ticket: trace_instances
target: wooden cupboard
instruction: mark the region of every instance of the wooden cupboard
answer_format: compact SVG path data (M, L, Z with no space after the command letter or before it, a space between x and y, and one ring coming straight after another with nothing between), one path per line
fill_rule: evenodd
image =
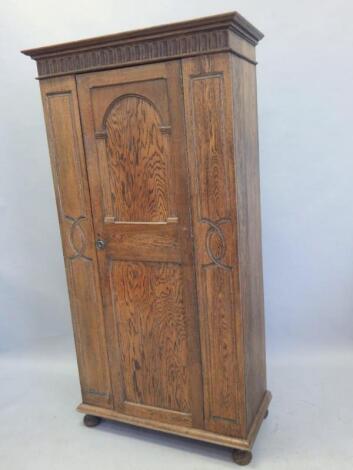
M234 461L244 464L251 460L250 450L272 397L266 389L264 321L261 247L255 46L263 35L236 12L179 23L23 51L37 61L51 160L70 299L83 403L77 409L86 414L85 424L94 426L102 417L235 448Z

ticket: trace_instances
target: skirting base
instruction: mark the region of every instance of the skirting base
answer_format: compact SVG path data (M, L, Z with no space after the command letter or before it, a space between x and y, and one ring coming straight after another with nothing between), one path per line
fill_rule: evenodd
M265 394L248 434L246 438L239 438L213 433L205 430L181 426L173 424L163 423L141 418L125 415L110 409L106 409L86 404L80 404L77 409L80 412L85 414L138 426L167 433L224 446L236 449L247 450L251 450L252 447L262 422L266 416L271 398L271 394L268 390Z

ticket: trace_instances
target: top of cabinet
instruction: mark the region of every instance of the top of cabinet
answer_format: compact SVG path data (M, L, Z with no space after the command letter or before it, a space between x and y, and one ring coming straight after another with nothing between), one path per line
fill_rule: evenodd
M139 64L148 63L219 52L231 52L250 62L255 63L255 47L264 35L237 12L228 13L175 23L82 40L21 51L37 61L39 79L43 78L101 70Z

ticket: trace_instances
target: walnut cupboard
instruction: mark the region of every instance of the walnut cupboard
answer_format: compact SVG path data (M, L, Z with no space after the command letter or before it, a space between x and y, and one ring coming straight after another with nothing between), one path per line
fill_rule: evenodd
M105 418L227 446L234 449L233 460L243 465L250 461L253 442L267 411L271 396L266 387L264 324L260 219L255 46L263 35L236 12L206 18L24 51L36 61L45 117L70 299L83 403L77 409L85 414L85 425L92 426Z

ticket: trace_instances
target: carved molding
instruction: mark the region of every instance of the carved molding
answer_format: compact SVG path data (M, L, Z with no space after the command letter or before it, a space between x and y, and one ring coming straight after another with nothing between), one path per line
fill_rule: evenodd
M143 41L120 45L103 47L96 49L67 54L60 56L49 57L38 59L37 64L39 77L51 76L104 68L114 67L123 65L149 62L171 58L222 50L229 46L227 29L219 31L212 31L200 32L176 37Z
M221 225L230 223L230 219L220 219L214 222L205 218L200 221L210 226L206 234L205 244L207 253L212 262L206 266L214 265L226 270L231 270L233 266L226 265L222 260L226 253L226 240L222 231L220 227ZM216 236L215 235L219 237L220 245L220 253L216 255L213 253L211 243L212 237Z
M85 234L80 224L84 220L86 220L86 217L80 215L77 219L70 216L65 216L65 219L71 223L69 235L69 239L70 245L73 251L74 251L74 255L70 256L69 259L83 258L87 260L91 260L91 258L87 257L85 253L87 247L87 243L86 239ZM75 232L79 231L78 232L80 237L80 245L77 245L75 238Z
M37 61L39 78L43 78L68 74L84 72L91 70L101 70L128 65L153 62L223 51L229 51L255 64L255 55L250 49L263 37L262 33L236 12L232 12L219 15L134 31L120 33L107 36L21 51L26 55L30 56Z

